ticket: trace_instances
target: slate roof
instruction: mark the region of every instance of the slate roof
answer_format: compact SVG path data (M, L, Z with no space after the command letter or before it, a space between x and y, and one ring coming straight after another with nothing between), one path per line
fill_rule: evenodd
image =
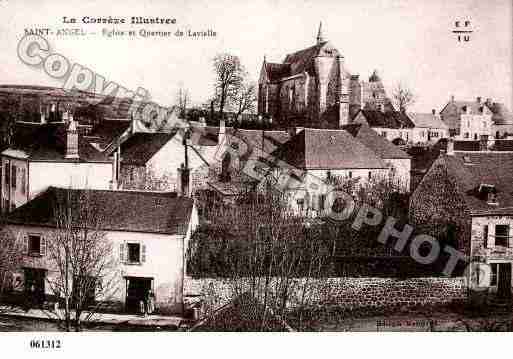
M273 155L278 158L297 168L304 169L356 169L379 168L388 168L389 166L370 149L356 139L345 130L336 130L312 129L306 128L294 136L287 142L275 151Z
M104 119L97 125L96 125L86 137L89 141L94 143L98 143L103 150L116 139L120 137L125 131L127 131L131 124L131 120L123 119Z
M492 145L492 150L497 151L513 151L513 140L495 140L495 142L493 146Z
M431 113L408 113L409 119L414 123L415 127L425 128L429 128L448 129L448 126L440 118L440 117Z
M285 131L271 130L249 130L239 129L233 131L230 135L241 138L248 146L248 150L255 154L257 149L262 150L263 148L263 153L264 157L273 153L278 147L287 142L290 137L289 133Z
M176 132L174 133L136 133L131 135L126 141L121 144L121 159L123 164L129 164L143 166L165 145L173 138Z
M65 159L66 139L66 125L62 123L56 123L40 125L38 124L23 124L17 123L14 130L13 145L3 152L5 154L12 150L23 151L31 161L76 162L111 162L107 155L101 152L91 145L83 136L79 136L79 159Z
M267 75L268 80L272 82L277 81L282 78L290 76L290 64L270 63L266 62L264 66L265 66L265 70Z
M190 128L191 132L190 137L190 144L198 146L216 146L218 143L219 127L213 126L191 126Z
M290 65L290 73L287 75L290 76L301 73L306 71L311 74L315 73L314 72L313 61L315 57L321 54L326 56L335 57L340 55L338 51L327 41L325 41L310 47L287 55L282 63Z
M77 217L84 214L86 208L93 209L96 214L94 219L99 219L98 223L90 227L97 230L126 231L171 234L185 234L189 223L193 202L190 198L178 197L175 192L161 193L151 192L92 190L72 190L53 187L49 187L46 191L27 203L17 208L7 216L6 221L11 224L56 227L55 208L72 208L72 213L77 213ZM65 206L68 202L71 206Z
M279 316L252 295L248 293L244 293L236 297L226 304L217 309L210 315L196 323L189 331L221 332L225 331L250 332L264 331L279 332L291 332L296 331L291 327ZM263 315L265 311L267 315L264 328L262 327Z
M415 127L414 123L411 121L407 115L399 111L389 111L381 112L383 111L365 110L360 110L360 113L362 113L370 127L389 128L397 129L404 128L411 128Z
M462 140L460 141L454 141L454 150L457 151L480 151L480 141L473 141L475 140L469 141Z
M456 153L453 155L442 155L439 160L444 162L447 168L449 176L455 180L458 190L463 197L471 213L475 215L498 214L513 214L513 154L502 152L486 152L470 153ZM482 184L494 185L497 191L497 197L498 205L492 205L488 204L486 199L481 197L478 192L479 186Z
M497 125L512 125L513 123L513 114L504 104L495 102L490 106L488 106L490 110L491 110L493 114L492 117L492 121Z
M411 157L395 145L381 136L365 124L351 124L343 127L343 128L359 141L369 148L378 156L383 159L408 159Z

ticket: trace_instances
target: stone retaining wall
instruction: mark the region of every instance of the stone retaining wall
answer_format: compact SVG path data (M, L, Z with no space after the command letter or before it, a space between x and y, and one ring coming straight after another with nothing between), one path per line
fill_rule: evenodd
M293 279L287 306L293 308L303 304L307 306L335 306L351 310L362 308L399 308L429 305L441 305L464 302L467 298L467 289L463 278L427 278L400 279L390 278L337 278L315 279ZM234 282L229 280L215 279L188 279L185 283L185 296L191 295L198 296L204 305L212 309L228 302L238 291L234 291ZM270 287L276 288L277 279L272 279Z

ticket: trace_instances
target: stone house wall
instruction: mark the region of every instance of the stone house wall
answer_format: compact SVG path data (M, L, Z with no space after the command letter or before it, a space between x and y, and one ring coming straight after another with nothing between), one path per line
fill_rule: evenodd
M467 255L470 254L471 217L462 197L459 193L453 180L451 180L444 162L444 157L440 156L433 164L412 195L410 200L409 221L418 231L439 238L450 235L455 241L455 243L450 244ZM452 234L448 234L449 228L453 228Z

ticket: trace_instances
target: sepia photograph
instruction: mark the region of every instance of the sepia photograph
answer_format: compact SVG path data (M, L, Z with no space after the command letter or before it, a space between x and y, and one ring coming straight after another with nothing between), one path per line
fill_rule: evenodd
M0 0L0 343L16 333L26 351L37 353L95 342L99 332L121 344L137 337L166 342L186 338L216 339L212 332L273 332L292 332L338 332L340 343L360 334L359 346L392 331L398 340L420 333L513 332L513 3L509 0L363 0L274 0L252 1L220 0L124 1ZM295 339L308 346L310 336ZM261 333L246 343L258 343ZM425 345L430 336L416 338Z

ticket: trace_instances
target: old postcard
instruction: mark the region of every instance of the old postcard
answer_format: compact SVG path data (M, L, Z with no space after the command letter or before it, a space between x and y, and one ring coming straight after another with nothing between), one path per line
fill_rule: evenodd
M457 332L513 331L513 79L512 2L507 0L479 1L364 0L240 1L231 0L151 1L26 1L0 0L0 209L0 332L45 332L24 342L31 351L59 351L66 343L64 332L124 332L127 339L135 332L219 332Z

